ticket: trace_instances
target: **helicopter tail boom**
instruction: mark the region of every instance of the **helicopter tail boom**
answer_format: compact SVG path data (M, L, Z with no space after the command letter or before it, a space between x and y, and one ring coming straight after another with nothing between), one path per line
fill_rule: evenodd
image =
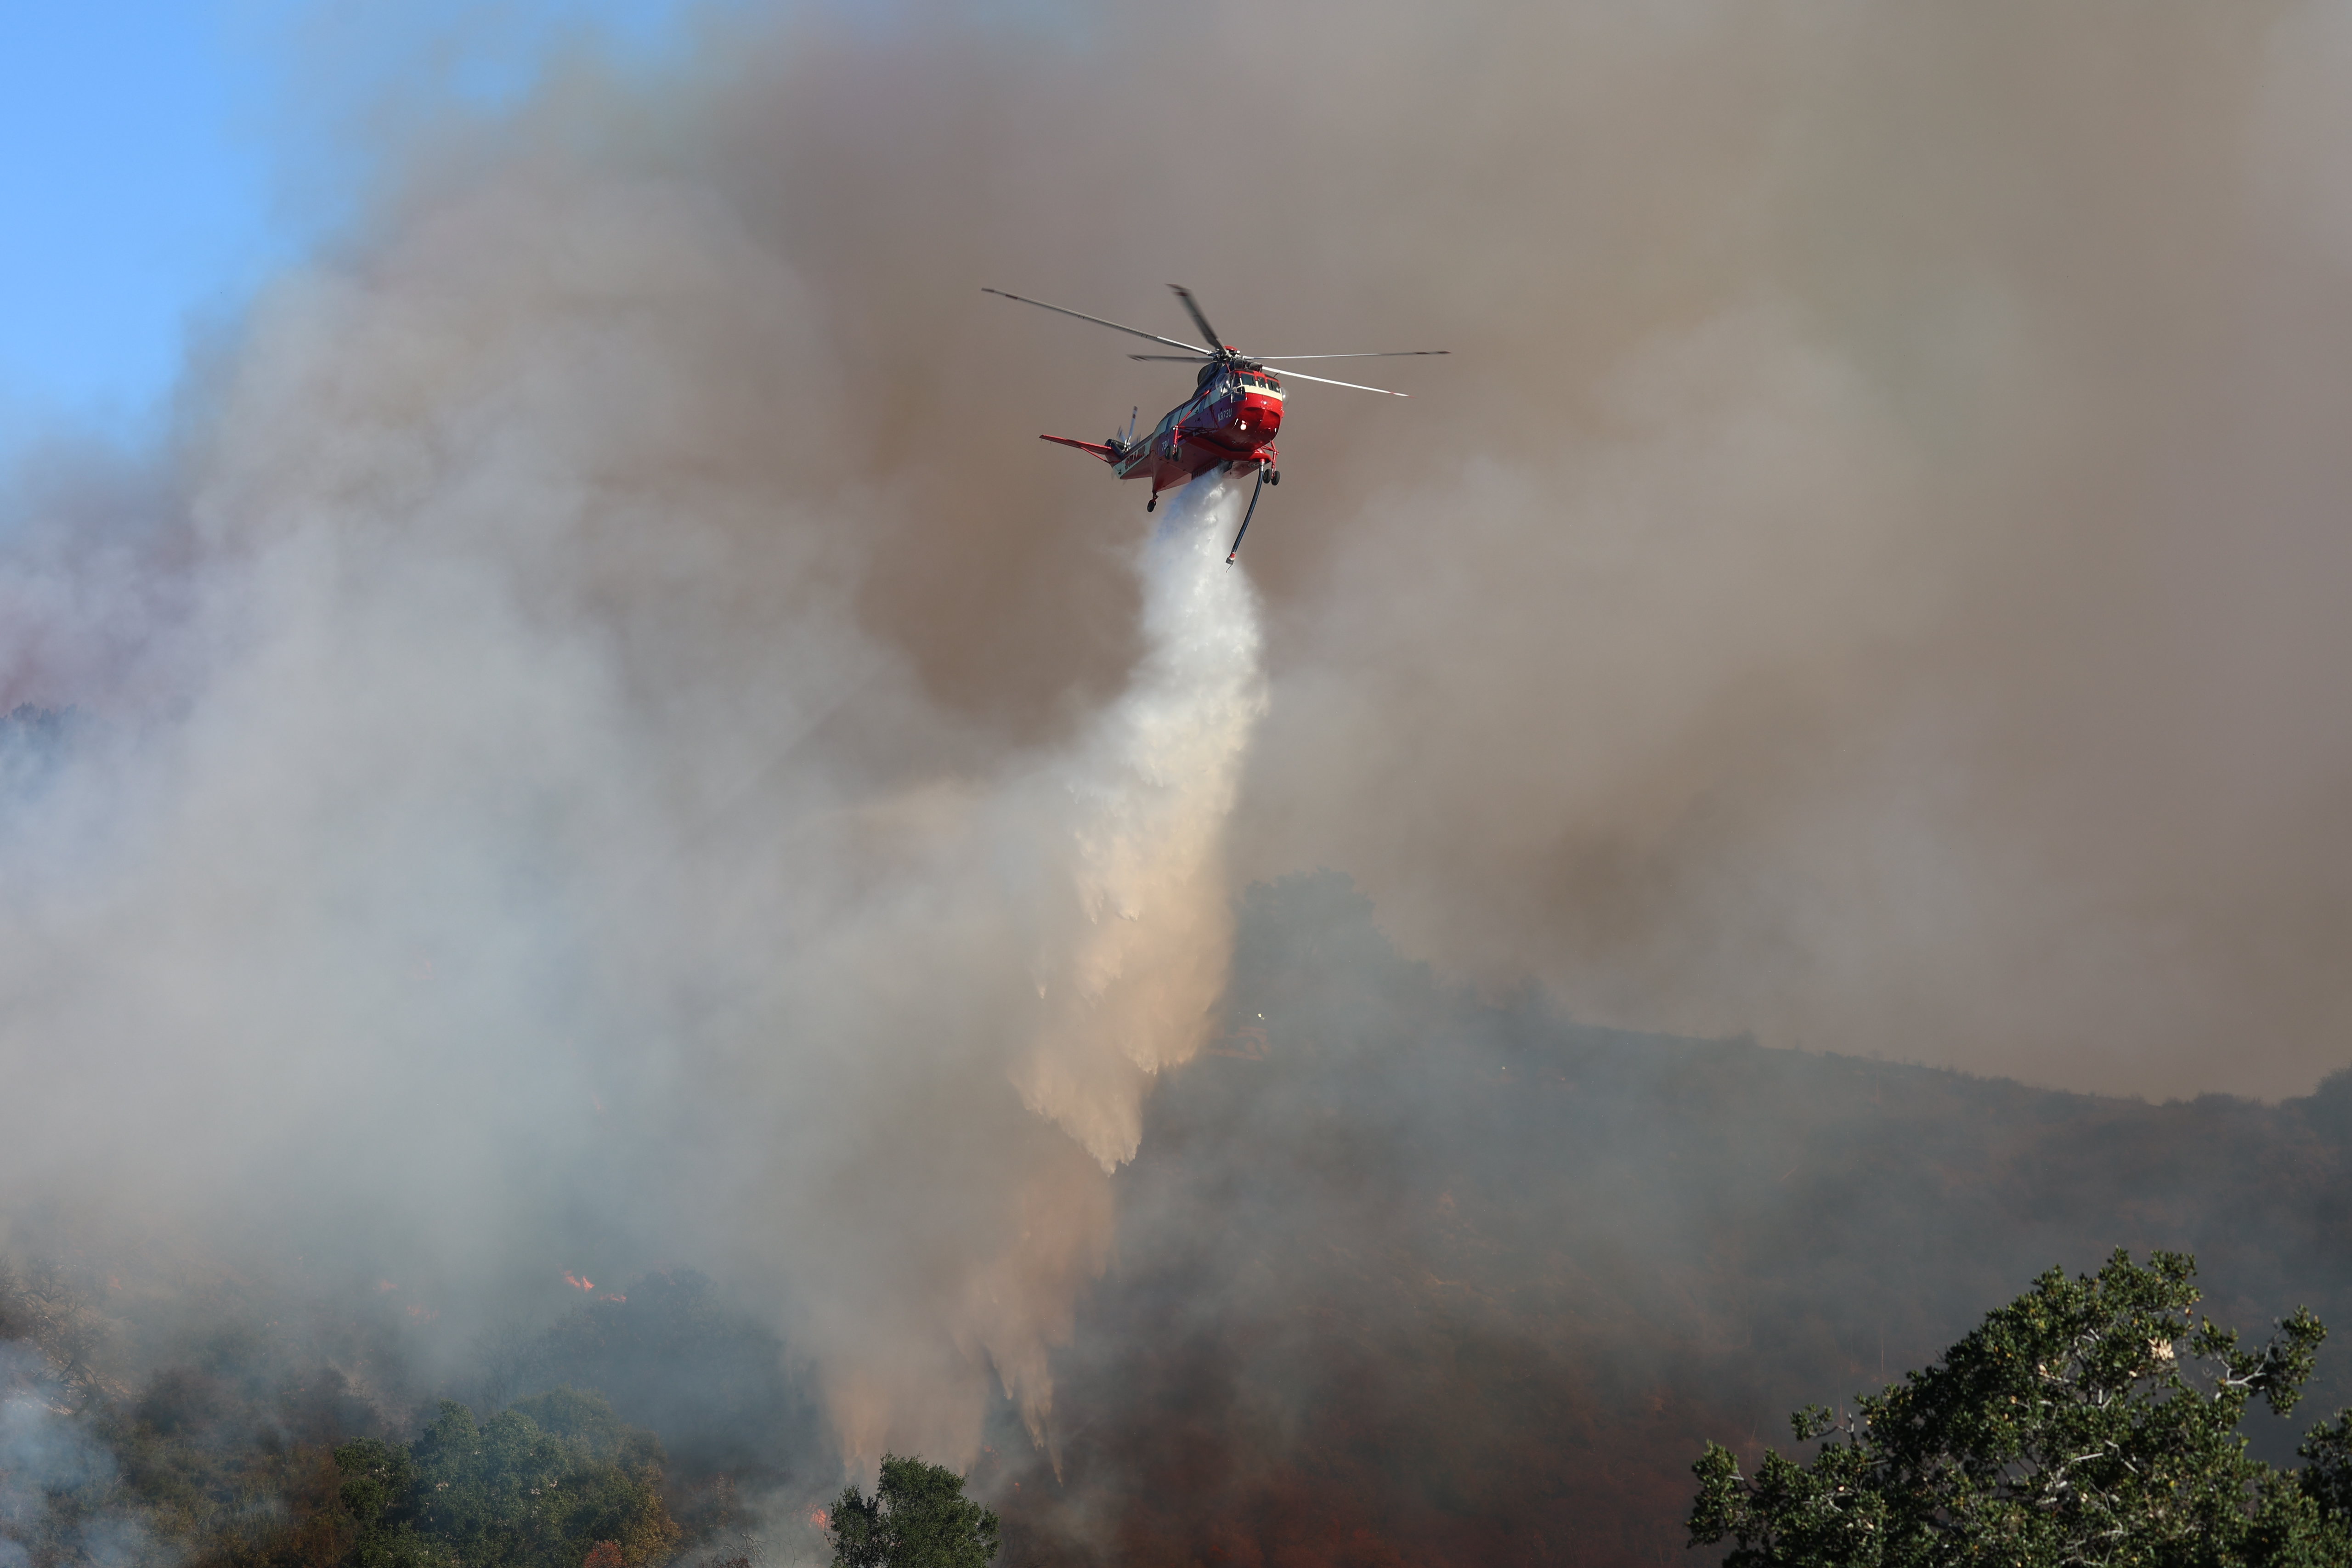
M1108 465L1118 462L1121 455L1119 448L1108 444L1092 443L1068 437L1041 434L1039 439L1073 447L1089 453Z

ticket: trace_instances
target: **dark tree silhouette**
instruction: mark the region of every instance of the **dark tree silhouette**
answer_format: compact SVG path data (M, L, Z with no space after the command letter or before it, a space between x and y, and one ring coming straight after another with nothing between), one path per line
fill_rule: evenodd
M869 1500L854 1484L844 1490L829 1512L828 1533L835 1548L834 1568L984 1568L999 1549L999 1528L996 1514L962 1497L963 1479L952 1470L909 1457L885 1456L876 1492Z
M2242 1349L2237 1334L2194 1315L2193 1259L2158 1251L2145 1268L2118 1250L2095 1277L2051 1270L1925 1371L1912 1373L1842 1419L1811 1405L1792 1419L1798 1441L1823 1440L1809 1464L1769 1451L1750 1479L1729 1450L1711 1443L1694 1468L1701 1484L1688 1521L1693 1545L1734 1541L1728 1568L1925 1568L1979 1563L2048 1568L2082 1563L2305 1568L2352 1563L2352 1514L2347 1514L2352 1415L2315 1429L2302 1449L2309 1468L2283 1472L2251 1457L2237 1426L2254 1395L2285 1415L2312 1372L2324 1327L2299 1310L2261 1350Z

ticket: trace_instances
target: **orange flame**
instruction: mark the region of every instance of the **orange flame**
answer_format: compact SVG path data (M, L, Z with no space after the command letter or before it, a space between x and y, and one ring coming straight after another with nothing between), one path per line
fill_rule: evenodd
M563 1276L566 1283L583 1291L592 1292L594 1289L593 1281L566 1270Z
M822 1529L830 1529L830 1520L828 1511L821 1507L811 1510L808 1517L811 1523Z

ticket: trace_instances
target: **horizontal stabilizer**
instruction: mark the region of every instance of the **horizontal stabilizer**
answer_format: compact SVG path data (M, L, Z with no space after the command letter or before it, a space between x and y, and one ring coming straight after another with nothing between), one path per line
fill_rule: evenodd
M1087 452L1107 463L1114 462L1119 454L1109 445L1086 442L1073 438L1049 435L1041 435L1040 439L1070 447Z

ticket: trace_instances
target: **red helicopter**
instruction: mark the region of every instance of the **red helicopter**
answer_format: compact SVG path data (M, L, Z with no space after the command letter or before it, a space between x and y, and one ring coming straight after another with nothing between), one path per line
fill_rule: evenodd
M1212 349L1171 339L1067 309L989 289L985 292L1120 331L1183 352L1180 353L1131 353L1131 360L1198 363L1196 391L1189 400L1167 413L1147 437L1137 439L1133 414L1127 431L1098 444L1047 434L1040 438L1086 451L1108 463L1120 479L1149 478L1152 489L1146 510L1155 510L1159 494L1210 472L1231 473L1248 464L1256 473L1250 501L1226 560L1233 563L1262 489L1281 480L1272 439L1281 425L1286 394L1278 375L1399 397L1409 395L1316 376L1243 355L1216 333L1188 289L1171 285ZM1278 355L1273 359L1330 359L1371 357L1432 357L1450 351L1392 351L1363 353Z

